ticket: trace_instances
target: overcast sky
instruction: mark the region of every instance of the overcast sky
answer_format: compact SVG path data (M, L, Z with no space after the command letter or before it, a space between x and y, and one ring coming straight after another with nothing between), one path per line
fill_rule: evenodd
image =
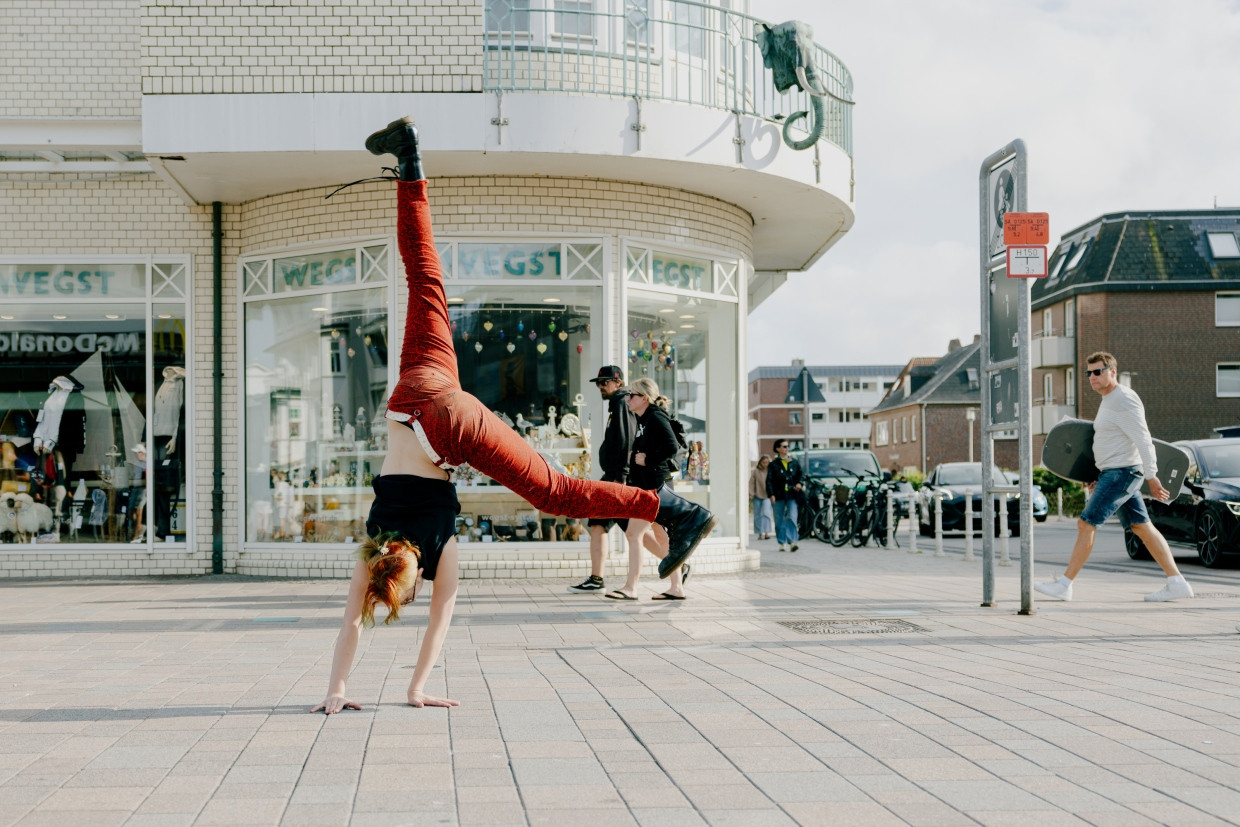
M753 0L751 14L774 23L797 18L813 25L816 41L836 54L853 74L856 224L809 272L797 274L749 316L748 366L787 364L796 357L813 364L901 364L915 356L941 356L952 337L967 342L979 331L978 172L983 159L1017 137L1025 141L1029 158L1029 209L1050 214L1052 245L1063 234L1105 213L1133 210L1240 207L1240 0Z

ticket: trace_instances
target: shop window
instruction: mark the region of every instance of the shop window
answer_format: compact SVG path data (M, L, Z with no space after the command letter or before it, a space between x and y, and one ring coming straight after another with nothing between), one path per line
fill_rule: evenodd
M371 485L384 457L387 431L383 405L389 381L388 274L392 256L386 245L371 245L244 261L241 265L244 303L246 541L258 543L354 543L362 536L373 493Z
M738 460L738 423L735 395L738 373L737 302L693 294L694 285L700 284L692 269L702 265L705 276L710 276L709 261L656 251L641 251L649 263L646 273L671 272L683 289L675 292L667 281L648 282L653 289L631 290L628 298L626 367L632 378L647 376L656 382L674 414L684 424L691 449L675 476L675 484L691 497L712 508L721 519L721 533L734 535L738 530L735 504L740 493L732 474L710 475L710 468L732 469ZM635 252L631 247L626 253L631 262Z
M0 262L0 292L6 300L0 314L0 375L5 403L0 420L0 543L81 544L184 543L188 444L186 296L189 271L185 262L56 262Z

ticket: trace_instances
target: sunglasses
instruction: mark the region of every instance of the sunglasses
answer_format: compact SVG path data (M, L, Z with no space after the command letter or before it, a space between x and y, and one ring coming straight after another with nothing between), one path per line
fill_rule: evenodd
M1111 369L1105 367L1100 369L1085 369L1084 372L1085 376L1100 376L1107 371Z

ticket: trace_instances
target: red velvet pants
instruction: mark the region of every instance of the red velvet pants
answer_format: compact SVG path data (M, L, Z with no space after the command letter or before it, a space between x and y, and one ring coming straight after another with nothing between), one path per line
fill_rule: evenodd
M398 242L408 285L408 308L401 352L399 381L389 400L388 417L410 425L419 424L437 463L455 466L467 463L525 499L541 512L580 518L635 518L654 522L658 509L657 493L615 483L576 479L557 472L516 432L460 386L440 263L434 244L426 181L398 182Z

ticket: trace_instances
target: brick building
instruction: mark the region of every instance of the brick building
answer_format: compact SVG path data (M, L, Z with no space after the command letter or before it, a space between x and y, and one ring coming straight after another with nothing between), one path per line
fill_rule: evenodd
M34 418L61 386L60 472L37 496L56 511L37 548L0 529L0 576L187 575L212 571L273 576L348 576L386 448L386 399L395 381L408 296L395 235L395 186L367 180L325 199L339 184L375 176L386 163L362 148L368 133L407 113L419 124L462 386L498 413L543 427L539 449L574 475L594 474L605 409L591 380L604 363L655 379L711 458L709 478L676 479L680 491L713 509L721 523L694 558L704 571L757 567L758 553L746 547L746 484L744 328L748 314L793 272L808 269L854 224L850 72L826 48L811 44L818 77L830 92L819 137L807 152L770 139L793 112L819 108L806 92L776 92L746 0L560 3L549 0L278 2L199 0L4 0L0 76L0 436L4 486L32 485ZM456 475L463 577L580 574L580 562L545 519L512 492L463 471ZM789 127L793 141L809 135L802 120Z
M871 433L870 446L883 468L897 473L915 469L928 474L938 463L977 460L981 458L980 405L980 338L976 337L970 345L962 346L958 340L952 340L945 355L939 358L914 358L901 370L894 384L878 405L869 412ZM1002 468L1011 469L1017 466L1017 446L1014 432L995 439L995 461Z
M1050 261L1050 275L1032 285L1032 332L1034 460L1038 460L1046 431L1065 415L1093 419L1100 400L1080 371L1088 354L1106 350L1116 355L1120 381L1139 392L1152 434L1168 441L1211 437L1215 429L1240 420L1240 209L1132 212L1107 214L1064 235Z
M810 448L869 448L870 434L867 413L883 396L893 383L901 366L894 365L805 366L803 360L794 360L790 366L762 366L749 371L749 419L755 423L759 454L773 454L773 442L779 438L788 438L794 451L801 449L806 433L804 418L805 407L800 400L799 389L789 386L806 366L819 394L811 393L809 430Z

